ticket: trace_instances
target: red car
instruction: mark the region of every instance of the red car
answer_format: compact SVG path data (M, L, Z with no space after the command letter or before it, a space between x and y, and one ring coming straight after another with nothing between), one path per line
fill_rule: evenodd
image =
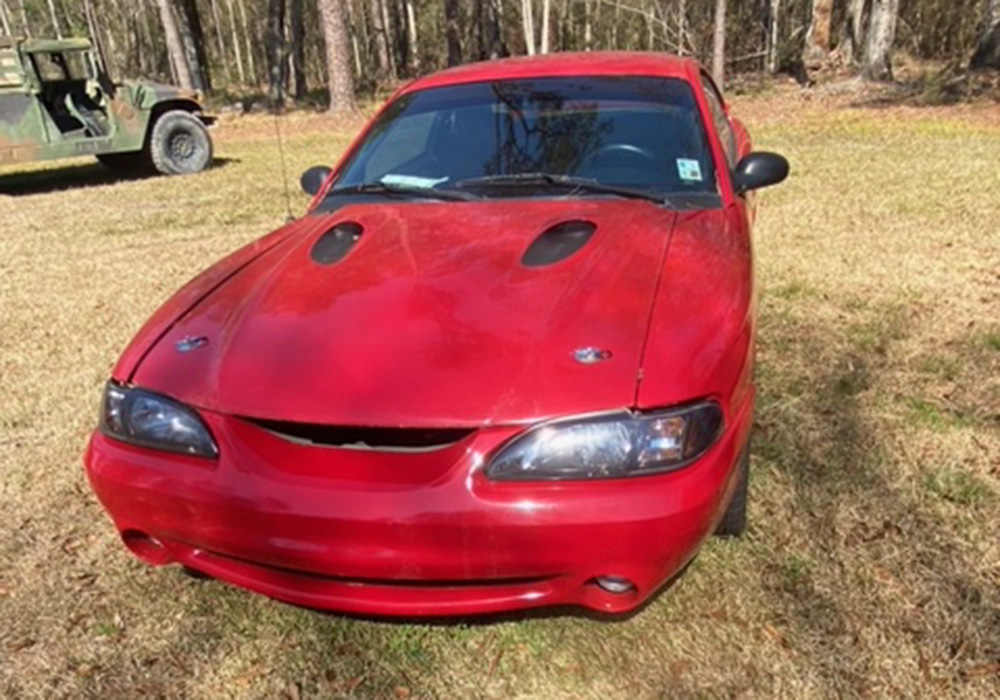
M452 69L411 83L394 94L334 169L314 168L303 174L303 188L315 195L307 215L229 256L194 279L154 314L114 367L85 460L89 480L130 550L149 564L176 564L300 606L376 615L462 615L559 604L617 613L637 608L686 564L711 533L738 534L744 529L749 441L753 416L755 304L751 244L752 190L784 180L789 164L778 155L752 152L746 129L728 114L720 92L695 61L650 54L591 53L496 61Z

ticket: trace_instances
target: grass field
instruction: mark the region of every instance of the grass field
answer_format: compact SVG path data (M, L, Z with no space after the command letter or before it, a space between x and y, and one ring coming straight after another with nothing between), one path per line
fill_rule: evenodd
M127 554L85 483L80 460L109 368L141 323L176 287L215 259L282 223L284 207L272 121L264 117L231 118L215 132L220 166L196 177L116 182L97 166L81 161L0 178L0 697L381 698L1000 697L1000 106L924 109L855 107L851 95L805 96L784 88L734 100L761 147L784 152L794 165L790 181L763 195L755 240L761 296L758 423L751 481L751 530L739 541L710 541L680 580L632 618L615 621L547 614L433 626L357 620L294 608L214 582L191 580L176 570L147 568ZM289 173L334 158L360 123L295 113L284 121ZM293 207L300 214L307 200L294 190Z

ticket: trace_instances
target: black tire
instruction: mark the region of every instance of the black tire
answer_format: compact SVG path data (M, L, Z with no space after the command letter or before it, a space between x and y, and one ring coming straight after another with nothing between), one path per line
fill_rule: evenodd
M737 537L745 533L747 522L747 501L750 451L749 444L745 448L738 467L739 471L737 484L725 513L716 529L715 534L720 537Z
M96 155L97 159L102 165L115 172L127 175L148 173L153 172L152 165L145 153L141 151L136 152L118 153Z
M148 146L149 155L153 165L158 172L167 175L191 174L202 171L212 163L213 151L212 141L205 126L198 118L187 112L180 110L164 112L156 121L152 128Z

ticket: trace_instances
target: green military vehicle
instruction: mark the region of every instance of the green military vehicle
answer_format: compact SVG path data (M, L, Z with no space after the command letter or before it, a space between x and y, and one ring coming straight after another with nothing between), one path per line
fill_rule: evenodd
M94 155L103 164L115 170L158 172L171 175L199 172L212 163L212 142L206 128L215 120L202 112L199 94L169 86L140 82L114 83L109 77L100 53L89 39L42 40L0 37L0 164Z

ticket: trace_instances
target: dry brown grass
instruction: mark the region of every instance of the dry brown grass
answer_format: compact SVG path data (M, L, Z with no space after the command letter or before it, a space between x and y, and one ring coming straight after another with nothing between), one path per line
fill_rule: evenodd
M79 461L103 382L117 354L149 313L176 287L215 258L281 223L284 204L276 173L272 122L256 117L227 122L216 134L223 166L196 177L112 182L98 167L80 162L0 181L0 221L0 611L0 697L396 697L569 698L902 696L992 698L1000 694L1000 162L998 108L858 109L849 96L819 95L807 100L792 89L736 101L762 146L787 153L793 164L793 179L763 197L756 242L762 309L759 345L760 402L752 484L752 530L742 541L712 541L677 583L631 619L611 623L566 616L536 616L463 624L425 625L355 620L297 609L216 583L190 580L172 569L148 569L126 554L85 483ZM295 114L285 123L290 173L331 158L358 125Z

